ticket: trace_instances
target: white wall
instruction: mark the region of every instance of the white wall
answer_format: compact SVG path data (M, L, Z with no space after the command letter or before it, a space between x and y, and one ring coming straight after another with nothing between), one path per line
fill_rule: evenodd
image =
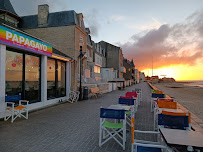
M31 110L32 110L48 106L58 103L60 99L61 100L66 101L69 97L70 90L71 86L71 67L70 62L66 62L66 96L64 97L48 100L47 99L47 56L42 56L41 61L41 102L33 103L34 104L29 104L28 109ZM2 118L4 117L5 105L5 72L6 54L6 46L0 44L0 118Z
M6 55L6 47L5 45L1 45L0 43L0 118L4 115L5 103L5 71Z
M102 78L106 80L107 81L112 81L113 79L113 70L110 68L101 68L101 74Z
M41 61L41 100L43 104L44 106L45 104L45 103L47 100L47 56L42 56Z

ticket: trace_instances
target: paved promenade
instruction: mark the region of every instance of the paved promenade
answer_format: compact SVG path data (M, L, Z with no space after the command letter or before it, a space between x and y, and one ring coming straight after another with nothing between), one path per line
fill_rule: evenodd
M107 107L112 104L117 104L119 96L124 96L127 91L131 91L134 87L143 89L143 101L139 107L135 117L135 129L148 130L152 130L153 128L152 122L153 118L152 113L150 113L150 89L147 83L141 83L126 88L126 89L121 91L119 90L108 93L97 99L92 99L71 104L69 103L63 103L44 109L30 113L28 120L23 119L19 119L15 120L13 124L9 121L5 122L0 120L0 152L101 152L118 152L123 151L121 147L113 140L108 142L100 148L98 145L99 129L99 117L100 107ZM130 141L131 137L130 132L127 132L127 138L126 151L130 151L131 145ZM149 138L153 140L153 136L138 136L141 138Z

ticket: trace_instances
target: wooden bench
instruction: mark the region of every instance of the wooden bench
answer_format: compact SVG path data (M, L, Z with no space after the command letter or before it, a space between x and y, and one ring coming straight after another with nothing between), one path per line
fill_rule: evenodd
M100 88L96 87L94 88L90 88L91 92L92 95L90 96L95 96L96 98L100 95L101 97L102 93L99 89Z

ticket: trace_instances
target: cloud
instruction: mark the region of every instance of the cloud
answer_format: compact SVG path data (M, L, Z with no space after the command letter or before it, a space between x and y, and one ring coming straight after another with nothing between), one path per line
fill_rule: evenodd
M148 31L153 29L157 29L162 25L164 24L162 23L155 18L153 17L151 18L152 22L151 24L144 25L140 25L129 23L126 25L129 29L135 29L133 30L137 29L135 30L139 29L137 30Z
M16 13L20 16L24 16L36 14L38 13L38 5L47 4L49 5L49 11L52 12L65 11L69 10L68 7L68 2L71 2L67 0L30 0L10 0L14 8L18 8L16 9ZM89 28L90 28L91 34L92 36L96 36L97 38L99 31L98 33L100 25L97 19L97 17L98 11L95 9L89 10L87 14L83 14L85 18L85 24L86 22Z
M48 4L50 8L50 12L54 12L68 10L68 6L67 3L69 2L62 0L56 0L58 1L54 0L10 0L14 8L18 8L19 9L15 9L16 12L19 16L23 16L37 14L38 10L38 5L47 4Z
M123 16L116 15L109 17L109 18L107 22L109 24L111 24L117 22L122 21L126 18Z
M203 14L203 10L201 10L196 12L187 18L184 22L173 25L165 24L161 25L158 29L152 29L144 34L140 35L141 34L136 34L131 37L134 42L128 42L119 46L121 46L126 57L130 59L133 57L135 62L136 67L140 70L146 69L152 67L152 57L153 59L153 64L154 68L160 68L166 66L181 64L194 65L196 64L196 61L203 58L203 17L202 19Z
M97 37L99 34L100 22L99 24L98 17L97 19L99 12L95 9L91 9L93 10L88 11L87 15L85 12L84 15L85 19L85 23L87 23L87 25L90 29L91 34L90 32L90 34L95 37Z

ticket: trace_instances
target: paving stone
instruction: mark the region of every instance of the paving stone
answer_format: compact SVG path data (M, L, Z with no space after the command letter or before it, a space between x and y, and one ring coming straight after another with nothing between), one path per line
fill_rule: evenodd
M105 94L101 97L96 99L91 99L71 104L69 103L63 103L44 109L30 113L29 114L29 120L20 119L16 119L13 124L9 121L5 122L0 120L0 152L13 152L17 151L22 152L59 152L57 151L64 152L107 152L119 152L123 151L121 146L120 146L112 139L101 147L98 146L99 128L99 119L100 107L107 107L110 105L118 103L118 98L121 96L125 96L125 92L133 90L136 86L136 88L142 88L143 92L143 100L138 108L138 110L135 116L135 129L144 130L153 130L153 115L150 111L150 89L147 83L142 83L132 86L128 87L124 90L118 90ZM129 131L127 134L126 151L131 151L131 136ZM149 139L155 141L156 136L143 135L135 136L141 139Z

